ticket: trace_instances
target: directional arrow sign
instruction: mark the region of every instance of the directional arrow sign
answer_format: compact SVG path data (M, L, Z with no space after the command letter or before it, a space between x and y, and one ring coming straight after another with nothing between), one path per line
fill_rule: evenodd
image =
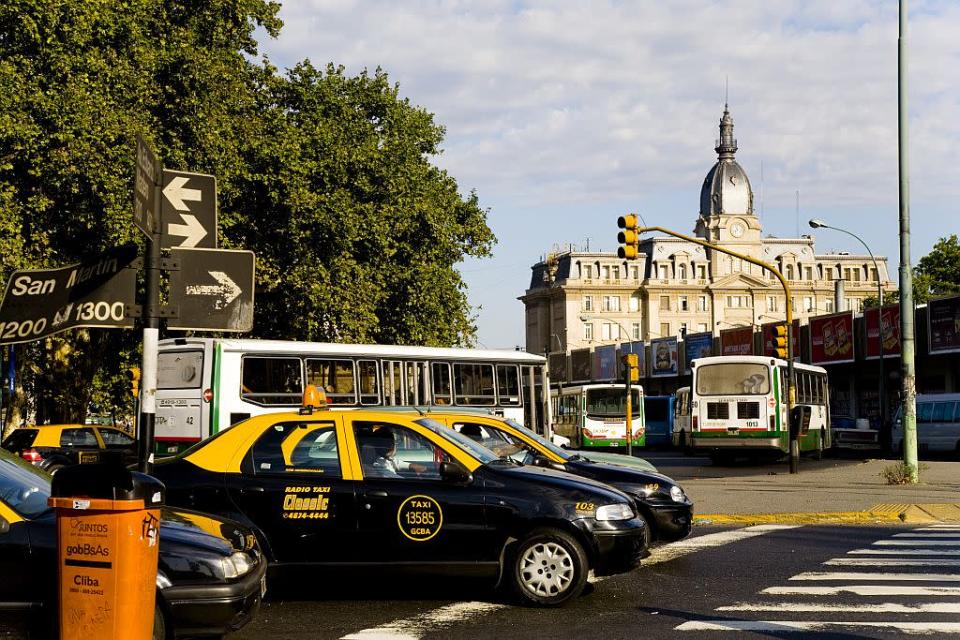
M217 248L217 203L216 180L214 176L180 171L163 170L162 179L162 191L160 219L162 229L161 248Z
M254 276L255 262L254 253L249 251L173 248L172 259L179 264L179 269L170 273L170 304L179 308L179 318L168 320L167 329L244 332L253 329Z

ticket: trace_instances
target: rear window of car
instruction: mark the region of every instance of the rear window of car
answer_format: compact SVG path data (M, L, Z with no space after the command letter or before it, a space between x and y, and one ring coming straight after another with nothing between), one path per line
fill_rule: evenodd
M75 447L79 446L88 447L98 447L99 445L93 430L88 428L77 428L73 429L65 429L61 432L60 443L60 447Z
M0 446L12 452L17 453L23 450L31 447L38 433L37 429L17 429L12 432L3 442Z
M100 428L99 431L104 444L108 446L130 446L136 443L134 439L121 431L114 429Z

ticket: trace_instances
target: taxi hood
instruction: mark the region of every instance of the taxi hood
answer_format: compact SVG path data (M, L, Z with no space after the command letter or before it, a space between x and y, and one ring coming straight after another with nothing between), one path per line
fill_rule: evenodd
M255 537L251 531L242 525L233 521L182 509L164 508L161 516L160 535L161 543L172 543L205 550L218 555L227 556L236 551L248 551L256 546Z
M604 500L610 502L631 502L627 495L603 482L582 476L556 470L528 465L518 466L503 464L489 464L482 467L490 473L508 483L523 482L541 486L546 486L562 492L595 494L597 500Z
M599 462L571 461L567 463L568 468L577 473L604 483L612 484L616 483L645 484L657 483L662 485L671 486L677 484L673 479L661 473L641 470L618 465Z

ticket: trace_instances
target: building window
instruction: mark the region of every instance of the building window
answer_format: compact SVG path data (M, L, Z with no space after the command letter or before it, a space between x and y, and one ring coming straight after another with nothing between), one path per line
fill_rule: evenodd
M687 323L681 323L679 333L681 336L685 336L688 330L688 328Z
M620 278L620 270L619 266L613 266L611 271L612 275L612 279L617 280L621 279Z
M793 266L788 264L785 269L785 273L784 274L786 279L789 280L793 280L794 278Z
M583 298L583 311L593 311L593 306L592 295L585 295Z
M602 266L603 279L608 280L610 279L610 267L606 265Z
M706 266L704 265L697 265L696 268L697 274L697 278L702 279L706 279Z
M815 310L814 302L814 298L809 296L804 298L804 308L807 313L811 312Z
M594 331L592 323L583 323L583 335L585 341L592 341L594 338Z
M640 298L639 294L632 294L629 299L629 309L631 312L635 312L639 311L640 304Z
M659 267L659 278L665 280L669 278L668 270L668 266L662 263Z
M660 311L670 311L670 296L660 296Z
M878 272L876 268L871 268L870 271L871 277L870 275L871 280L875 281L879 281L879 279Z
M813 269L811 266L807 266L806 268L805 266L805 278L808 280L813 280Z
M640 340L641 332L641 324L635 321L632 325L632 340Z
M852 270L853 276L853 280L858 283L861 279L861 268L856 268Z
M778 311L778 298L775 296L767 296L767 311L774 312Z
M592 279L593 273L592 265L583 265L582 269L583 279Z
M679 311L689 311L688 300L688 296L679 296Z
M661 323L660 328L660 337L666 337L671 335L670 330L670 323Z
M827 299L825 302L825 310L828 312L833 312L834 310L834 303L833 299Z
M601 341L617 340L622 338L619 325L615 323L602 323L601 328Z
M707 329L707 324L705 323L698 323L697 328L698 332L705 332L709 329Z
M703 312L708 310L707 303L707 296L702 295L698 296L697 307L697 311Z
M679 278L682 279L687 279L687 268L686 264L680 264L679 267Z
M620 296L603 296L602 302L603 306L603 311L609 311L620 312Z

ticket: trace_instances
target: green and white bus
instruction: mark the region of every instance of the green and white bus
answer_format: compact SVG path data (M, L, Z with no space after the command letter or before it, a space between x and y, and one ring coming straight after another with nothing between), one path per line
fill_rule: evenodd
M694 451L708 453L716 464L727 463L738 455L781 457L789 452L789 420L786 395L787 364L784 360L760 356L718 356L692 360L693 369L690 402L690 432L688 440ZM829 397L826 369L795 362L797 405L811 406L811 417L808 427L800 433L799 443L801 452L822 452L830 447L831 439L829 424Z
M570 441L565 445L573 448L626 447L626 426L625 385L613 383L596 383L558 387L551 390L554 435ZM632 385L632 446L644 446L646 437L642 386Z
M157 453L176 453L250 416L299 407L306 383L324 389L331 408L344 409L390 406L429 406L483 408L535 428L542 418L545 394L538 387L544 379L545 357L519 351L304 342L246 339L179 338L159 341L157 407L155 434Z

